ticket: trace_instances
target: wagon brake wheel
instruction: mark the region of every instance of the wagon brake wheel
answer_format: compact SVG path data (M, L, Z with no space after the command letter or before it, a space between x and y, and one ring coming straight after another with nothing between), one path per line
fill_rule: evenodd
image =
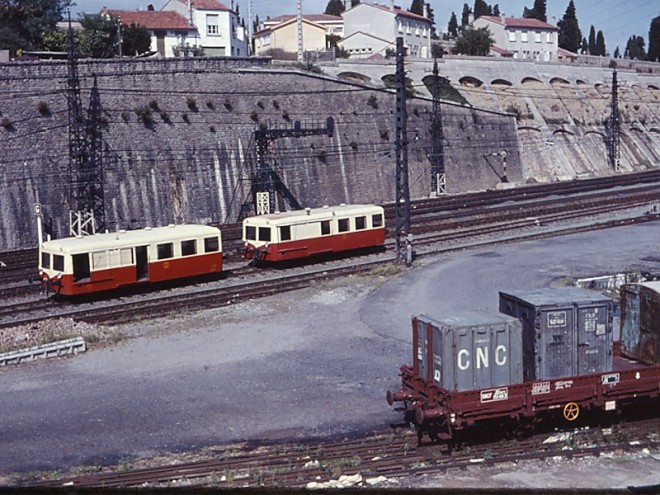
M564 418L568 421L574 421L578 417L580 412L580 408L578 404L574 402L569 402L564 406L563 410L563 414Z

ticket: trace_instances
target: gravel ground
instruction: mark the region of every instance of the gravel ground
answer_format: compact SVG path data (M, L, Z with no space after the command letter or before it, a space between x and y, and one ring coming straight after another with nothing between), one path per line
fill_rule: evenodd
M583 276L594 276L643 267L657 272L658 223L653 223L492 248L473 250L417 261L415 268L397 276L354 277L300 291L223 308L113 328L115 337L97 337L89 352L73 358L54 359L0 370L0 387L4 414L0 415L0 484L12 484L36 471L64 470L86 466L124 464L174 452L197 452L214 445L254 440L297 441L328 437L336 438L385 429L400 418L385 404L385 390L398 388L398 365L410 361L410 314L436 314L459 307L497 310L497 290L546 286ZM660 478L657 451L632 455L579 460L524 463L509 467L483 468L391 483L387 486L500 487L620 487L657 483ZM101 329L80 327L91 336Z

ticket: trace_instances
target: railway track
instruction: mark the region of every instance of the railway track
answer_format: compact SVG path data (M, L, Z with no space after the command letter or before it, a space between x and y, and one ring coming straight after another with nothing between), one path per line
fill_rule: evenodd
M418 223L415 245L418 256L445 253L470 247L546 237L611 227L626 224L652 221L658 218L658 213L628 218L606 218L594 221L600 215L612 215L617 211L643 207L660 200L660 194L652 187L644 186L639 190L621 192L616 194L600 192L569 198L570 204L544 199L516 205L512 208L505 206L477 210L476 214L453 217L445 213L435 216L425 211L425 220ZM69 318L90 323L112 324L125 323L137 318L152 317L190 310L198 310L234 304L241 301L299 289L320 281L368 272L389 259L381 255L375 258L357 258L347 266L324 265L320 267L311 266L304 272L281 276L285 272L255 270L249 266L227 271L227 280L191 291L172 294L153 293L136 301L115 300L108 303L92 306L53 304L43 300L0 307L0 328L31 324L47 318ZM395 240L389 239L385 246L392 246Z
M28 485L34 487L72 486L77 487L127 487L134 486L173 487L283 487L294 488L305 487L312 482L322 486L341 475L360 475L363 480L383 476L387 478L403 478L422 475L436 475L477 465L486 466L552 458L596 457L609 452L638 452L645 448L656 449L660 446L658 431L658 419L619 424L609 428L591 428L559 433L539 434L520 440L497 439L484 442L467 444L450 452L444 444L416 445L416 435L406 429L337 443L266 445L246 445L243 450L218 449L212 452L208 459L165 466L137 469L132 471L96 473L55 480L48 480Z

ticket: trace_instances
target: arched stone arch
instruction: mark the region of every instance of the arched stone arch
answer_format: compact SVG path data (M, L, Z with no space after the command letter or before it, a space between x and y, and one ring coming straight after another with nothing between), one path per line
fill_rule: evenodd
M575 137L575 134L572 132L568 130L564 129L558 129L554 131L553 132L553 136L560 136L571 137Z
M544 83L540 80L536 78L530 77L526 77L521 80L521 84L524 86L527 84L542 84Z
M647 88L647 89L651 90L655 90L656 91L660 90L660 87L659 87L655 85L649 84Z
M459 84L463 86L476 87L480 87L483 85L483 81L471 76L465 76L459 79Z
M519 132L520 131L533 131L538 133L542 132L540 128L533 127L529 126L522 126L518 127Z
M597 135L603 138L605 138L605 134L601 131L594 130L590 130L585 133L585 137L591 135Z
M512 87L513 85L510 81L503 79L496 79L490 82L492 86L507 87Z
M660 128L654 127L653 127L649 129L650 134L651 133L655 133L660 134Z
M362 74L355 72L348 71L344 72L338 74L337 77L342 80L358 82L363 83L368 83L372 79L364 74Z
M576 84L580 86L587 86L589 85L586 81L579 79L577 81L576 79Z
M553 85L570 85L570 82L565 79L559 77L555 77L550 80L550 84Z

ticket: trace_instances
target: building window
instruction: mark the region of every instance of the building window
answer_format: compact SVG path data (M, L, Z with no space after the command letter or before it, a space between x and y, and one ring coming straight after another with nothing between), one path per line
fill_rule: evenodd
M219 16L216 14L206 14L207 34L210 35L219 35L219 26L218 24L219 20Z
M546 32L546 41L549 43L553 43L553 34L552 32L548 32L547 34Z
M515 42L516 40L516 32L514 31L509 31L509 41L511 42Z
M542 37L541 32L534 32L534 34L535 42L540 43L542 41Z
M401 20L399 20L398 23L398 30L399 32L403 32L403 25Z
M527 31L522 31L521 34L521 41L524 42L528 42L528 35Z

